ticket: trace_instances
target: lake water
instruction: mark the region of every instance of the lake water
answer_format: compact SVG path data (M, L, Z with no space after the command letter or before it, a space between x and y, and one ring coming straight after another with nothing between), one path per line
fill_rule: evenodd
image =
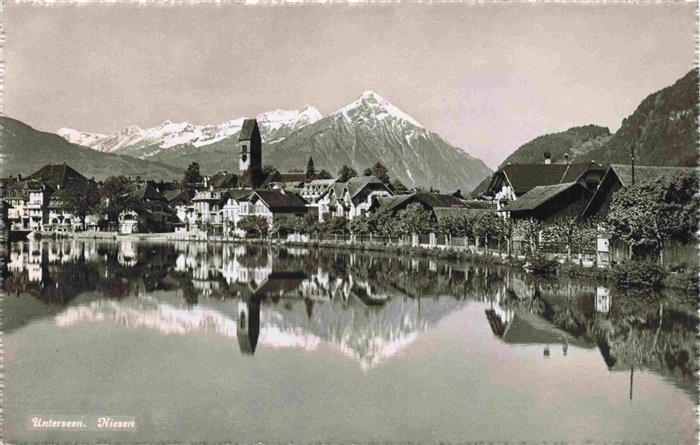
M695 332L698 323L690 297L669 295L647 300L619 295L605 287L583 282L540 282L518 272L464 263L366 253L194 243L149 244L124 241L108 243L69 240L13 244L5 275L3 307L4 357L4 436L6 442L156 442L357 442L524 441L696 443L697 351ZM136 428L117 431L32 428L31 419L35 417L125 416L134 420Z

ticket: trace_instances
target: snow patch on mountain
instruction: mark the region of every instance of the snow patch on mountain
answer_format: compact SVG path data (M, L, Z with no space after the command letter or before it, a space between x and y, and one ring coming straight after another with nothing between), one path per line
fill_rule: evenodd
M79 131L71 128L61 128L56 133L71 142L92 148L104 152L113 152L124 149L138 149L146 147L154 147L158 149L166 149L183 145L189 145L200 147L211 144L236 135L240 132L245 118L238 118L215 125L198 125L185 122L173 122L168 120L155 127L143 129L137 126L130 126L125 129L109 135ZM309 105L301 110L276 110L264 113L257 116L263 140L281 138L298 129L317 121L324 116L314 107ZM144 156L156 154L157 150L143 154Z
M375 92L367 90L357 99L351 103L332 114L332 116L342 116L350 120L359 113L372 115L375 118L380 121L393 118L397 118L410 123L418 127L423 128L421 124L412 117L401 110Z
M77 130L65 127L58 129L57 134L72 143L80 145L89 147L97 141L106 137L107 135L96 133L81 132Z

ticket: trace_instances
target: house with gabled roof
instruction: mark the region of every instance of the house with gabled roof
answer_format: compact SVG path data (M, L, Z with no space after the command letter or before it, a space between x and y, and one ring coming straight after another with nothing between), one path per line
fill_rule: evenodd
M356 217L364 215L371 211L376 199L393 196L394 192L389 187L374 176L352 177L346 182L336 182L332 184L322 196L318 199L319 215L319 220L323 220L329 214L333 217L344 217L350 220Z
M466 201L452 194L430 193L412 193L377 199L375 209L389 212L395 214L413 204L419 204L430 214L430 218L434 221L440 221L449 218L456 218L469 217L488 212L494 212L495 208L492 203L485 201Z
M535 187L515 200L501 207L498 211L514 219L533 218L540 221L550 221L562 217L578 217L585 208L592 194L590 190L578 182L569 182L559 184L540 186Z
M574 182L580 184L592 192L596 189L605 171L602 165L592 161L587 163L570 164L566 163L558 164L545 163L541 164L507 164L494 173L484 195L496 202L497 211L508 203L516 200L536 187L549 186Z
M296 194L277 190L255 190L243 196L238 201L238 211L236 223L236 234L243 237L245 233L237 227L239 220L249 216L261 217L266 219L269 227L273 227L275 223L275 219L283 215L299 216L300 217L306 215L309 210L306 201Z
M637 183L655 180L659 178L690 173L698 174L698 169L691 167L640 166L634 166L622 164L611 164L606 171L598 187L585 208L582 213L582 217L587 218L607 213L612 203L612 198L614 193L624 187Z
M48 164L29 176L27 179L40 181L51 186L55 190L81 186L88 182L87 178L65 163L59 164Z

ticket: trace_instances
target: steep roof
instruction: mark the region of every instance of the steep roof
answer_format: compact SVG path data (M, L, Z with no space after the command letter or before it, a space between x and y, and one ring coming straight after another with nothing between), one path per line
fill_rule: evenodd
M48 164L29 176L28 179L41 180L50 185L54 188L71 186L72 185L81 185L87 182L87 178L65 163L61 164Z
M635 165L634 169L635 175L635 183L646 181L654 180L661 177L684 173L698 172L698 168L688 167L673 167L651 166L641 166ZM620 180L623 186L627 186L632 184L632 169L631 165L621 164L611 164L609 169L606 175L613 171Z
M464 207L462 200L457 197L453 195L448 194L430 193L416 193L415 195L417 200L423 203L432 208L445 207Z
M257 190L247 199L251 200L256 196L264 202L271 211L306 211L306 203L302 198L295 194L291 193L285 193L275 190Z
M533 210L560 194L577 187L583 188L583 186L575 182L571 182L567 183L535 187L520 197L516 200L511 202L501 209L501 211L526 211Z
M248 141L253 139L256 132L259 138L259 131L256 119L245 119L242 126L241 130L239 134L239 141Z
M237 175L230 173L222 172L218 172L210 178L209 184L216 188L225 188L234 187L237 183Z
M140 182L138 183L133 183L126 186L123 194L127 194L136 199L141 200L163 200L165 199L162 194L160 194L152 184L148 182Z
M551 185L576 181L580 176L590 169L597 169L601 170L604 168L595 162L589 162L577 164L508 164L499 171L504 173L517 196L526 193L535 187Z
M346 187L351 198L355 197L359 193L366 187L371 184L383 184L380 180L373 176L363 176L361 177L354 177L349 179L346 184Z
M187 203L191 198L187 190L173 189L171 190L167 190L161 193L168 203L172 205L180 203Z
M405 203L411 200L415 200L415 194L406 194L402 195L398 195L390 197L381 197L377 198L379 203L382 208L388 211L392 211L400 207Z
M295 182L293 183L303 182L307 181L307 177L305 173L281 173L278 180L274 182Z

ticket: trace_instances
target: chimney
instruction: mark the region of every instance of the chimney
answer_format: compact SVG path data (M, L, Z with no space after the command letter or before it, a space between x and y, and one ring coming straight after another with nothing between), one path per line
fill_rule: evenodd
M549 152L544 152L544 164L547 165L551 164L551 153Z
M567 153L564 154L565 164L568 165L569 165L570 161L569 163L569 154Z

